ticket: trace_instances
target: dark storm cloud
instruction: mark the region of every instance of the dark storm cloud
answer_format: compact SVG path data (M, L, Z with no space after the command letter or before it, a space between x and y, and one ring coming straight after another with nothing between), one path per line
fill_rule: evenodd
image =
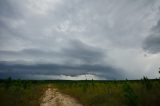
M20 16L20 10L18 10L16 6L14 6L10 0L0 0L0 9L1 7L0 12L1 15L0 16L2 18L3 17L12 18L16 18Z
M129 76L133 77L142 76L145 72L149 72L156 66L151 66L151 70L149 64L150 63L157 63L160 59L148 61L146 58L141 58L145 51L141 51L142 44L151 27L153 26L159 17L158 13L160 4L159 0L109 0L0 0L0 61L6 61L16 66L16 70L14 69L11 74L15 76L23 76L22 73L46 74L50 73L57 74L65 74L76 75L91 72L91 70L99 75L109 78L114 78L120 76L120 73L124 73ZM152 32L155 32L145 39L144 49L155 53L159 52L159 32L159 23L154 29L158 29ZM49 68L56 70L52 72ZM142 70L137 73L135 70ZM21 63L24 66L17 65ZM53 67L50 67L52 63ZM4 74L0 76L5 76Z
M147 37L146 38L144 42L144 44L143 48L147 51L151 53L159 53L160 51L160 19L157 23L157 25L152 28L152 33L151 31L152 34Z
M81 65L75 66L77 65L71 66L64 65L52 64L35 64L31 65L17 64L14 63L1 61L0 64L0 77L5 76L5 78L10 77L8 76L13 76L13 79L16 75L16 77L23 78L23 76L28 75L65 75L74 76L83 74L91 74L95 75L99 77L102 77L106 79L123 79L124 77L124 75L122 74L120 69L116 69L109 66L93 65ZM30 79L32 79L31 77Z
M48 50L46 51L42 49L33 49L35 48L20 50L22 51L0 51L0 59L5 61L6 60L8 59L9 60L15 59L19 61L24 61L29 59L32 63L32 61L36 62L41 63L48 61L55 63L61 60L58 59L64 58L62 59L65 61L64 64L83 64L91 64L102 63L103 61L103 55L104 55L102 50L91 46L89 46L86 44L85 44L78 40L73 40L69 42L66 47L61 48L61 50L57 51L50 51ZM42 60L44 61L41 61Z
M89 64L87 63L91 64L94 63L103 62L104 53L103 52L101 49L90 46L89 46L86 44L85 44L78 40L74 40L70 41L70 46L67 48L62 49L62 53L68 57L72 58L71 59L73 58L74 60L74 58L82 61L84 65L85 64Z

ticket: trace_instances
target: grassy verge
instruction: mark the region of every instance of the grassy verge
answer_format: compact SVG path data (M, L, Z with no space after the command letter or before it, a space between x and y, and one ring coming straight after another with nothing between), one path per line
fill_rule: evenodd
M4 80L6 81L1 81L0 84L0 106L39 106L40 104L41 98L43 94L46 87L45 85L37 82L29 81L24 81L18 80L14 81L8 80Z
M82 103L86 106L160 106L160 99L159 101L160 95L160 81L158 80L152 80L144 79L140 81L109 81L111 82L105 81L80 81L76 82L76 81L54 83L54 87L55 85L60 91L68 94L76 98Z
M129 80L123 81L72 81L31 81L11 80L12 79L4 80L0 80L0 106L39 106L41 101L41 98L48 85L52 85L57 88L62 92L70 95L76 98L81 103L85 106L160 106L160 80L149 80L146 78L142 79L144 80L134 81L127 81Z

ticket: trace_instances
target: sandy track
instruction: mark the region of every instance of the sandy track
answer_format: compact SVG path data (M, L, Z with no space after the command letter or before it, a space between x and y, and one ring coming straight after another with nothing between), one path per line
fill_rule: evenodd
M43 96L42 102L40 106L83 106L80 104L73 98L68 95L63 94L57 91L56 89L49 87L46 91L44 97Z

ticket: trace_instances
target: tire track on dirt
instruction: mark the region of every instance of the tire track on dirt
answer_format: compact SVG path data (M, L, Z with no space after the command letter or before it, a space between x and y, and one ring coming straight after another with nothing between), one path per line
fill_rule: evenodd
M42 99L42 104L41 102L40 106L84 106L80 104L79 104L75 99L68 95L64 94L63 94L56 89L51 87L48 87L48 88L45 93Z

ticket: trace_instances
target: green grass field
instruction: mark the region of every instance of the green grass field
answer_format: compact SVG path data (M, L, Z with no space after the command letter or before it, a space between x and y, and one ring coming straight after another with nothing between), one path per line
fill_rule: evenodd
M42 96L45 90L45 85L38 82L31 81L27 81L15 80L14 81L8 80L1 80L0 83L0 106L39 106L41 99Z
M0 106L37 106L40 104L41 98L48 85L48 84L52 86L62 92L72 96L85 106L160 106L160 80L149 80L146 78L142 79L144 80L127 81L129 80L121 81L96 81L92 80L92 81L87 80L83 81L32 81L10 80L1 80L0 83Z

